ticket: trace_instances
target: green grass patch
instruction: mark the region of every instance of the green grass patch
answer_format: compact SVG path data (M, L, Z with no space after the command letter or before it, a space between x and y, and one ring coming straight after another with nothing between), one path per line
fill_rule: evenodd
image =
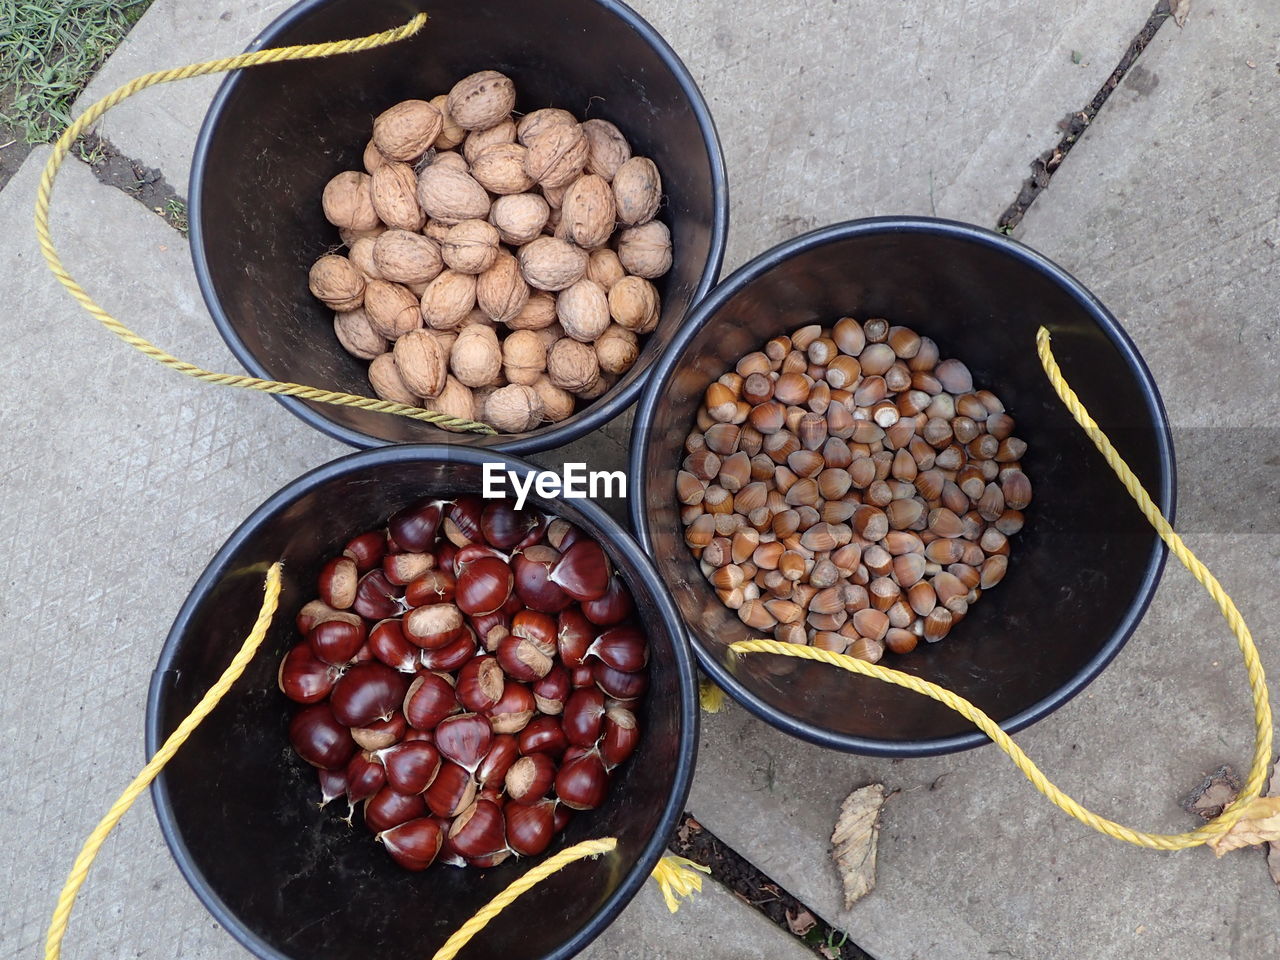
M12 128L13 134L31 144L51 141L70 121L70 111L75 98L145 10L152 0L0 0L0 123Z

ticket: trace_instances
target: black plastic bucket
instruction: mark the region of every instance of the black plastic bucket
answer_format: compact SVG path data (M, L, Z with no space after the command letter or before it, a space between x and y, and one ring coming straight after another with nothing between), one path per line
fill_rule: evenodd
M191 246L198 283L215 324L235 356L251 374L368 396L367 364L346 354L332 334L332 315L307 289L308 268L338 237L322 215L319 199L326 181L342 170L359 168L374 116L401 99L436 96L473 71L492 68L512 76L519 95L517 110L563 106L583 119L601 117L617 123L637 154L652 158L663 175L664 201L658 215L672 231L674 266L657 284L662 298L662 317L635 364L609 392L566 420L526 433L487 437L446 433L420 421L283 397L276 398L301 420L357 448L392 443L450 442L523 454L560 446L604 424L634 402L655 360L675 336L690 309L716 282L723 257L728 218L727 186L721 150L708 108L684 64L656 31L630 8L615 0L427 0L308 0L287 10L248 49L341 39L393 28L424 10L432 18L416 37L374 51L258 67L228 75L213 101L197 141L189 189Z
M702 667L740 703L781 730L823 746L869 755L916 756L966 749L989 741L955 713L905 690L810 662L759 654L738 658L726 650L730 643L757 635L721 604L685 545L674 481L705 387L766 340L809 323L830 324L843 315L886 318L937 340L943 356L958 357L970 367L977 385L994 390L1017 420L1017 433L1031 445L1022 462L1035 490L1024 530L1012 540L1009 573L940 644L923 644L905 657L887 653L883 663L936 682L970 699L1013 732L1044 717L1083 689L1119 651L1139 622L1159 580L1166 552L1111 470L1053 393L1035 353L1035 331L1044 324L1064 374L1168 518L1173 518L1175 477L1171 437L1159 393L1135 346L1106 308L1064 270L1020 243L978 227L927 218L879 218L839 224L807 234L771 249L733 274L699 305L657 366L638 407L631 456L633 524L645 549L662 559L661 571L684 618Z
M146 747L151 756L224 669L258 615L264 574L272 561L284 560L284 584L277 616L260 652L228 695L167 766L152 788L159 823L181 871L215 919L252 953L265 960L419 960L432 954L460 925L540 858L513 861L485 871L437 866L416 875L398 868L361 827L349 828L333 809L318 810L315 772L292 753L286 733L291 706L275 687L279 657L295 642L294 614L313 594L318 568L354 534L380 525L389 514L419 498L481 491L481 463L494 462L523 476L535 468L518 460L459 447L399 446L349 455L296 479L257 508L218 552L196 584L170 631L151 683L146 720ZM571 865L516 901L468 946L471 955L521 960L567 958L583 948L611 922L650 876L684 807L696 755L698 719L693 661L675 608L658 575L632 539L594 503L581 500L547 502L530 495L531 502L579 525L600 542L630 587L651 643L650 688L639 716L644 736L634 756L617 771L606 804L572 819L562 845L610 835L620 840L614 853Z

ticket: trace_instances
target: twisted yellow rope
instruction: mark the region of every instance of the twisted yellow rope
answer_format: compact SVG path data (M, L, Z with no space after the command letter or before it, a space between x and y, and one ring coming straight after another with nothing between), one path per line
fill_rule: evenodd
M105 327L129 345L162 364L201 381L370 411L398 415L430 423L445 429L491 435L496 432L489 425L399 403L279 381L210 372L167 353L122 324L99 306L66 270L50 236L49 211L53 182L71 147L80 134L108 110L142 90L157 84L270 63L318 58L363 51L393 43L417 34L426 22L426 14L421 13L401 27L356 39L268 49L146 74L122 86L86 110L56 141L39 183L35 208L35 228L42 253L52 273L80 304Z
M687 898L702 890L703 877L699 874L711 874L711 868L697 863L685 857L670 855L662 858L651 876L658 882L670 913L676 913L680 905L679 897Z
M107 837L127 811L204 719L213 710L242 674L263 641L277 606L281 587L281 564L277 562L268 569L263 604L253 627L241 648L222 675L168 738L163 745L119 797L88 837L74 863L57 903L46 938L45 960L58 960L72 908L90 867Z
M741 641L729 646L736 653L770 653L821 662L898 686L937 701L968 719L1004 751L1035 788L1066 813L1103 834L1138 846L1163 850L1180 850L1200 845L1225 832L1239 819L1243 807L1263 793L1272 747L1272 719L1264 671L1250 631L1237 608L1216 579L1173 530L1130 469L1069 386L1052 355L1049 332L1041 327L1037 335L1037 347L1042 366L1057 395L1106 459L1144 515L1177 558L1208 591L1236 637L1246 669L1254 707L1255 745L1250 771L1240 795L1220 816L1194 831L1178 834L1157 834L1134 830L1086 809L1051 782L991 717L966 699L938 685L903 672L873 664L846 655L764 639Z

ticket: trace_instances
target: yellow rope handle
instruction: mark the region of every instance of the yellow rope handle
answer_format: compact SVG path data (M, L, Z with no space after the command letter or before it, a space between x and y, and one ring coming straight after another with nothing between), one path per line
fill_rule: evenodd
M267 572L263 604L253 627L241 648L224 672L120 796L90 834L75 861L55 907L45 944L45 960L58 960L72 908L92 864L107 837L128 810L200 724L216 706L239 678L262 643L277 607L281 586L281 564L277 561Z
M403 404L287 382L211 372L176 358L129 329L95 302L65 268L51 238L49 211L54 180L76 138L105 112L140 91L157 84L277 62L311 59L368 50L400 41L418 33L427 21L427 14L421 13L398 28L355 39L267 49L147 74L134 79L92 105L64 131L55 144L39 183L35 207L35 228L39 244L49 269L86 311L127 344L171 369L205 382L406 417L430 423L444 429L493 435L495 430L487 424Z
M1105 835L1142 847L1164 850L1177 850L1198 846L1227 831L1239 817L1244 806L1263 793L1272 747L1272 719L1264 671L1254 641L1239 611L1213 575L1175 533L1123 459L1071 389L1052 355L1049 332L1042 327L1037 333L1037 347L1042 366L1056 393L1102 454L1148 520L1173 553L1212 596L1237 639L1245 665L1254 706L1255 744L1251 769L1239 796L1220 816L1194 831L1178 834L1156 834L1135 830L1088 810L1052 783L990 716L962 696L921 678L842 654L765 639L742 641L731 644L729 649L737 654L770 653L826 663L845 670L892 684L934 700L965 717L989 737L1007 755L1038 791L1069 815Z

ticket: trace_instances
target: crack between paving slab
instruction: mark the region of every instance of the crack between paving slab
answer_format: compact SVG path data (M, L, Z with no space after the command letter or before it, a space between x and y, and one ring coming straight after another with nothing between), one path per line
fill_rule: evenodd
M1109 98L1136 62L1165 21L1170 18L1169 0L1159 0L1148 19L1131 40L1119 63L1086 106L1064 118L1059 124L1064 134L1055 146L1036 157L1030 164L1031 174L1023 183L1016 198L1006 209L997 221L997 230L1008 235L1021 222L1027 211L1045 189L1067 155L1099 113Z
M850 939L847 933L823 921L818 914L743 857L686 812L669 845L670 851L710 867L712 878L730 890L740 901L756 910L819 957L829 960L875 960L870 955ZM792 928L792 924L803 928L810 919L814 920L812 927L800 935Z
M123 154L109 141L91 132L78 138L71 151L72 155L90 167L99 182L120 190L145 206L186 238L188 231L187 202L166 180L161 172Z

